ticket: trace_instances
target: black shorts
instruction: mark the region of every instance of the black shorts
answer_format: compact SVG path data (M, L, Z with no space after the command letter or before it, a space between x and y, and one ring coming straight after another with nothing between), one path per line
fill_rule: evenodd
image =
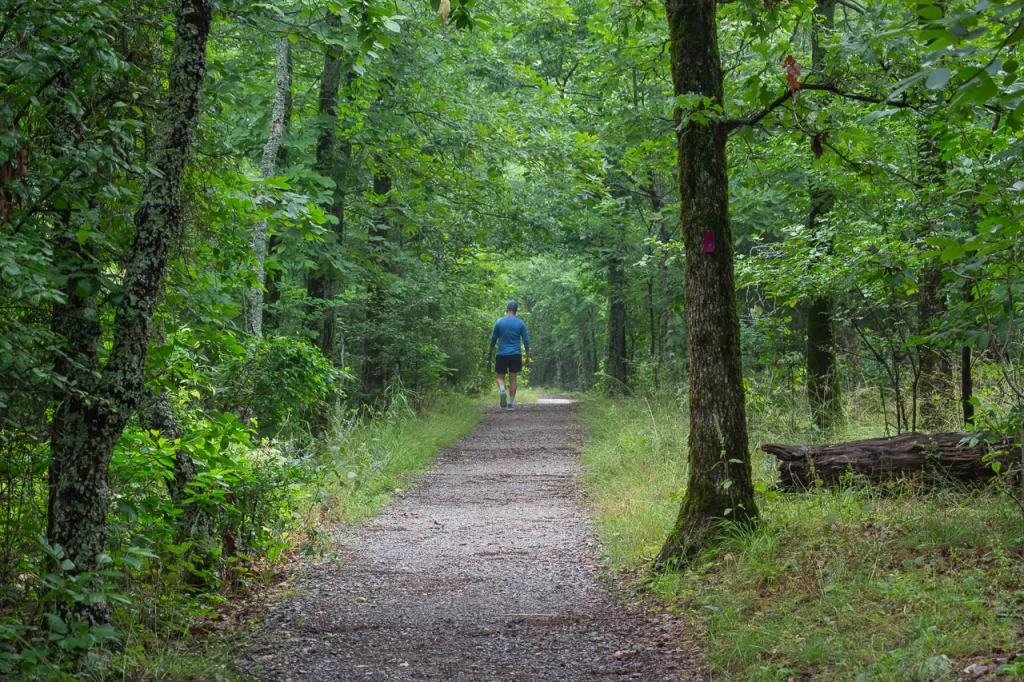
M497 374L503 375L507 372L512 373L519 373L522 369L523 356L520 353L515 355L499 355L496 357L495 370Z

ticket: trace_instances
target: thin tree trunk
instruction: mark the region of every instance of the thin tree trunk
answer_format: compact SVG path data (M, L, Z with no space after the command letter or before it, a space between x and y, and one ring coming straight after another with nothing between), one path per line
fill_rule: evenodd
M314 169L318 174L336 181L328 211L336 218L335 233L336 241L340 244L344 229L344 197L340 186L335 155L337 131L337 111L342 69L341 57L329 46L325 53L319 98L319 129L317 139ZM320 320L318 335L318 345L324 355L330 358L333 354L336 335L336 309L333 303L336 293L336 274L329 262L321 261L315 271L309 275L307 282L307 292L310 298L319 302ZM332 29L340 25L340 19L331 13L327 19L328 27Z
M276 86L273 103L270 132L263 151L261 167L261 177L265 179L273 176L286 128L286 116L288 112L290 99L291 75L289 70L291 43L287 35L281 35L275 42ZM265 274L264 264L267 250L267 218L261 218L254 228L251 243L256 259L256 273L257 285L250 290L248 317L248 330L250 334L259 337L263 335L263 309Z
M143 372L148 349L150 324L167 264L169 247L180 225L180 188L195 128L201 109L201 93L206 70L206 47L212 16L212 0L180 0L176 7L175 39L170 60L165 108L155 136L150 162L159 173L148 174L140 208L135 215L135 236L122 281L122 294L113 323L113 346L91 397L69 391L58 408L63 414L53 430L51 448L60 465L58 477L53 488L51 544L62 546L66 558L73 562L75 572L94 571L105 548L107 512L110 503L109 462L125 425L136 409L143 392ZM105 604L94 604L79 614L96 623L109 618Z
M667 271L665 250L669 240L669 232L665 221L660 215L664 205L663 198L660 193L652 171L648 188L652 211L658 215L658 238L661 244L661 254L658 260L659 294L662 298L660 314L654 313L653 274L648 276L648 294L651 311L651 329L652 337L651 350L655 389L658 390L665 362L666 344L665 338L668 330L668 321L671 314L671 305L667 282Z
M961 352L961 400L965 426L974 424L975 406L971 401L973 397L972 351L970 346L963 346ZM964 287L964 301L970 305L974 300L972 283L968 281Z
M378 205L379 216L371 225L367 235L371 266L368 281L368 301L365 315L367 330L362 377L364 390L370 395L371 399L377 399L385 386L387 369L384 357L385 348L380 332L380 318L386 304L386 288L382 280L388 267L386 254L387 250L390 225L386 210L387 198L392 188L392 181L390 175L385 169L378 167L373 176L373 193L383 198Z
M279 149L277 162L279 166L286 166L288 159L288 141L292 127L293 105L292 83L294 68L294 60L290 45L287 56L287 77L288 81L284 115L282 143ZM278 281L280 274L280 270L273 270L266 273L265 285L267 290L264 299L264 326L278 327L280 323L279 315L273 314L268 314L267 306L274 306L280 299L281 293ZM270 236L267 249L267 257L272 256L281 244L281 236L276 234Z
M714 116L689 118L684 124L677 110L677 133L681 223L684 233L686 261L686 305L691 362L690 393L689 477L686 492L676 521L656 561L662 567L690 557L713 539L713 528L723 520L747 525L759 516L753 489L746 419L734 268L734 248L729 216L726 148L727 132ZM717 0L666 0L666 11L670 35L670 55L675 95L695 94L721 106L723 102L723 77L717 39Z
M807 315L807 346L808 398L813 418L818 428L824 431L833 430L842 420L842 407L837 366L836 342L833 328L834 310L834 299L830 296L818 296L809 301ZM812 65L819 78L826 68L826 51L821 41L834 27L835 0L818 0L813 14L812 39ZM808 229L813 233L819 221L831 214L835 201L834 194L830 189L812 184L809 212L807 222ZM825 246L831 250L830 238Z
M609 257L608 266L609 303L608 328L608 341L604 372L612 380L609 388L614 394L625 391L628 372L626 335L627 321L627 314L625 300L625 276L622 259L614 253Z
M920 358L920 411L922 426L925 430L943 429L945 420L945 409L951 408L953 389L951 368L946 356L929 340L918 346ZM946 302L941 291L943 272L933 265L929 265L920 273L918 292L918 334L924 339L933 333L936 325L946 311ZM927 163L932 182L937 186L941 181L942 161L936 158ZM926 145L926 154L938 155L937 140L930 139ZM932 230L926 225L923 231L926 235ZM926 216L930 211L926 208Z
M953 389L951 380L952 372L946 357L930 341L919 345L920 363L920 410L923 428L931 431L944 425L944 408L950 407L950 399ZM934 327L945 312L946 302L940 291L944 274L936 267L927 267L920 275L918 295L918 334L924 338L934 332Z
M654 303L654 287L652 275L649 272L646 277L648 317L650 338L649 341L649 350L651 366L653 388L657 393L659 388L659 362L657 337L658 333L658 324L656 318Z
M945 425L944 411L952 406L954 390L950 362L929 339L918 346L920 359L920 414L923 428L927 430L942 429ZM933 217L937 210L940 215L947 209L942 193L942 182L948 166L941 156L940 140L946 130L936 122L931 122L926 118L919 124L921 177L923 187L920 191L923 219L921 238L928 236L936 226ZM925 338L933 332L935 326L946 310L946 302L941 292L943 273L932 263L926 265L919 276L918 299L918 335ZM934 5L945 16L947 3L941 0ZM923 28L930 23L922 18L920 22Z

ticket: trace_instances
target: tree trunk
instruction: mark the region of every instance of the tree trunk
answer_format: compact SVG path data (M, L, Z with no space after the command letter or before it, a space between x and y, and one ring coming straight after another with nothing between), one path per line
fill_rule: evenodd
M933 430L944 426L946 408L952 407L952 371L946 357L931 343L926 342L919 346L919 394L921 422L924 430ZM931 334L946 308L945 301L941 293L943 274L938 268L928 267L921 273L918 294L918 333L923 337Z
M961 401L965 428L969 425L974 425L974 405L971 401L973 397L972 352L970 346L963 346L961 352ZM964 287L964 300L969 304L974 301L972 284L969 280Z
M837 363L836 344L833 327L834 303L832 296L818 296L809 301L807 315L807 345L808 399L814 422L823 431L830 431L842 422L842 408ZM835 0L818 0L813 14L812 39L812 66L820 79L826 68L826 53L822 40L834 27ZM807 227L813 234L819 221L828 216L834 206L835 198L832 190L812 184ZM831 251L831 238L821 245Z
M59 407L61 415L53 431L51 450L59 464L59 475L51 491L53 524L49 542L61 546L77 572L96 570L105 547L107 511L110 503L109 462L126 423L136 409L143 391L143 372L148 349L150 324L167 264L169 247L180 226L180 187L196 123L199 118L202 88L206 70L206 45L212 18L212 0L180 0L176 8L175 38L169 68L165 109L155 135L150 162L159 173L148 174L141 204L134 218L136 232L122 280L122 294L113 323L113 343L108 360L90 397L68 391ZM96 623L109 617L104 604L96 604L80 615Z
M714 115L681 121L682 112L677 110L678 169L680 192L680 220L684 233L686 261L686 309L691 360L690 389L689 475L686 493L677 519L656 561L662 567L690 557L713 539L713 528L723 521L747 524L757 519L758 512L754 496L746 420L734 267L734 249L729 216L726 148L727 132ZM717 39L717 0L666 0L666 11L670 34L670 55L675 95L694 94L723 105L723 78Z
M922 425L926 430L935 430L943 427L945 420L945 410L951 406L953 390L951 366L945 356L928 340L918 347L920 360L919 379L920 413ZM945 204L941 196L941 183L946 170L939 146L939 133L925 123L920 126L921 144L921 175L924 188L921 192L922 202L923 223L920 229L921 239L934 233L935 225L932 217L935 211L941 212L945 210ZM943 273L933 264L927 264L919 275L918 298L918 335L926 339L932 332L946 310L946 303L941 291ZM938 201L931 200L933 196L938 196Z
M342 65L340 56L329 46L325 54L319 94L319 122L314 169L319 174L334 180L335 185L328 211L337 221L334 231L335 241L340 244L344 229L344 197L340 186L335 155L337 131L337 109L341 79ZM315 271L310 274L307 280L307 292L310 298L318 302L321 317L318 333L318 347L327 358L333 356L336 334L336 309L333 303L336 293L336 274L332 265L322 258ZM340 19L331 13L327 19L328 28L333 29L340 25Z
M762 451L779 458L780 487L788 489L804 488L817 484L838 485L848 472L865 477L876 483L914 477L924 483L944 483L952 479L972 483L990 480L995 474L991 462L998 461L1004 474L1020 462L1020 449L1014 445L1012 437L993 444L981 443L971 446L959 444L970 435L958 432L927 434L910 432L893 437L871 439L831 445L804 446L768 444L762 446ZM986 454L1002 452L991 461L984 461Z
M272 110L270 134L263 150L261 169L261 177L265 179L273 176L286 128L286 116L288 112L290 99L291 76L289 71L291 43L287 35L282 35L275 41L276 86ZM258 337L263 335L263 307L265 274L264 265L267 248L267 218L261 218L255 226L251 242L256 259L256 273L257 285L250 290L248 317L248 333Z
M945 125L925 118L918 124L921 186L920 192L923 221L919 234L922 239L934 233L939 218L947 209L941 186L948 167L942 156L940 141L946 131ZM919 377L920 414L922 426L929 431L945 427L945 410L952 408L954 390L950 362L929 339L918 346L920 362ZM926 264L919 276L918 299L918 335L925 338L934 331L935 326L946 311L946 302L941 292L943 273L932 262ZM936 8L945 16L947 2L936 2ZM925 28L930 22L922 18L921 23Z
M821 431L830 431L841 422L842 412L835 351L835 341L832 324L833 304L831 297L814 298L808 305L807 314L807 342L808 396L814 422Z
M389 220L386 211L387 198L392 188L392 181L388 172L379 166L374 172L373 185L374 194L383 198L378 205L379 216L371 225L367 234L370 259L370 270L368 280L368 301L365 315L367 330L362 377L363 387L372 400L378 398L383 390L387 379L387 369L384 357L385 348L380 332L380 316L386 304L386 287L382 279L388 267L386 253L388 248Z
M609 302L608 331L608 341L604 372L611 380L610 391L619 394L625 390L628 376L627 349L626 343L627 313L625 301L625 275L622 259L614 253L609 257L608 268Z
M68 399L72 396L87 400L96 390L95 372L97 368L97 351L101 333L96 297L90 280L98 274L92 242L81 244L70 231L71 211L64 211L62 224L66 232L56 253L64 255L67 261L59 264L61 271L69 273L64 289L65 301L54 306L51 321L51 328L61 344L60 349L53 357L54 373L66 380L61 392L54 396L55 406L51 423L51 443L56 443L75 421L75 416L70 412L76 403ZM47 537L54 538L55 518L57 497L54 493L59 487L62 468L62 450L53 446L48 471L49 496L47 514Z

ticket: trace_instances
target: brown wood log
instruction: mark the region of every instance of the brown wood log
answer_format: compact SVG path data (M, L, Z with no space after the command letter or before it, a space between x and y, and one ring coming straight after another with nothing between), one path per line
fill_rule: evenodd
M992 462L998 460L1002 474L1020 466L1020 447L1013 447L1013 439L1003 439L992 442L979 441L976 445L959 444L969 435L957 432L927 434L912 432L892 437L863 440L836 444L803 446L795 445L765 444L761 450L779 459L780 487L784 489L797 489L814 485L819 481L825 485L836 485L848 471L876 483L906 479L913 479L931 485L951 480L970 483L985 482L994 477ZM997 453L988 462L983 459L990 452Z

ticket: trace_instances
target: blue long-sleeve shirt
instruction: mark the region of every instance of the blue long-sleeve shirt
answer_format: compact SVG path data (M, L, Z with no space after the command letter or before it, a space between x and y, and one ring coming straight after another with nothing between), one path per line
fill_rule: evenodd
M498 344L497 355L521 355L520 341L525 347L526 352L530 352L530 343L526 325L521 319L512 315L507 315L498 319L494 325L492 332L490 345L493 349Z

